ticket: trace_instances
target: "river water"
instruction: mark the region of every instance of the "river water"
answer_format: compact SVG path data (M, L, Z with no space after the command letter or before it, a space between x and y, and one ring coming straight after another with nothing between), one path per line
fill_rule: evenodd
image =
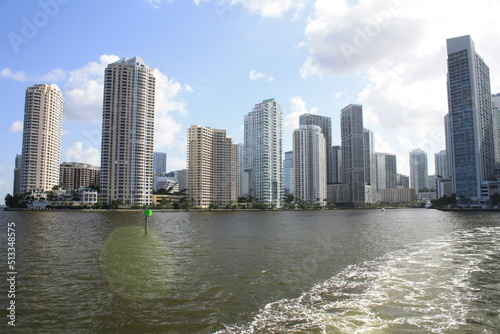
M500 214L495 212L446 212L422 209L397 209L384 211L366 210L344 210L301 212L239 211L221 212L156 212L149 218L147 234L144 229L143 212L0 212L0 272L1 332L9 330L8 303L15 300L15 332L20 333L445 333L499 333L500 327ZM15 226L16 277L14 298L8 297L9 289L7 259L7 224L14 222Z

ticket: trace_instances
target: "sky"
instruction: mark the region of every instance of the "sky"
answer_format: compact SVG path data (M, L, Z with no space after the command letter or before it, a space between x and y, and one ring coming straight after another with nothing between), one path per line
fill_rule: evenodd
M61 162L83 162L99 165L104 68L120 58L139 56L154 70L156 78L155 151L166 152L168 171L186 167L186 129L193 124L226 130L236 143L243 143L243 119L256 103L274 97L281 106L284 118L284 151L292 150L292 132L298 125L298 116L306 112L332 117L332 145L340 145L340 110L351 103L363 105L365 127L375 132L375 151L397 154L398 173L409 174L408 155L413 149L420 148L428 153L429 174L434 173L434 154L445 148L443 118L447 111L446 72L446 39L466 35L471 36L480 55L490 68L492 93L500 93L500 19L500 0L455 1L445 0L136 0L109 1L82 0L0 0L0 140L2 147L0 166L0 202L12 191L15 156L21 153L25 89L37 83L55 83L61 88L64 99L64 112Z

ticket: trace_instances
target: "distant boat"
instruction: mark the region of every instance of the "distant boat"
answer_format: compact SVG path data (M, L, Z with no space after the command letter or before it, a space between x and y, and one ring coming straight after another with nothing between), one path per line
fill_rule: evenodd
M433 208L433 207L432 203L428 200L427 199L425 206L426 209Z
M385 208L381 208L380 211L385 211Z

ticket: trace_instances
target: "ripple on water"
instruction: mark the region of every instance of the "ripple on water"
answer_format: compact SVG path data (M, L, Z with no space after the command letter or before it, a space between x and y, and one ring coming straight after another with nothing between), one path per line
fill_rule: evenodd
M250 324L228 326L217 333L283 333L287 332L366 333L433 333L439 333L450 330L459 332L463 331L492 333L500 327L499 311L500 305L500 270L499 266L500 242L500 227L490 227L458 232L436 239L423 242L401 251L391 253L379 259L348 267L345 271L315 286L298 298L282 300L269 304L256 315ZM497 297L488 299L488 294Z

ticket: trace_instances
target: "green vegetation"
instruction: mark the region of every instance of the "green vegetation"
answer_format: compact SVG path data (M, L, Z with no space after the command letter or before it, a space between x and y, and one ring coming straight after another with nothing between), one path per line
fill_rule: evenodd
M456 197L456 196L454 193L449 197L445 195L444 196L438 199L431 200L431 204L435 207L443 208L444 207L455 207L457 202Z

